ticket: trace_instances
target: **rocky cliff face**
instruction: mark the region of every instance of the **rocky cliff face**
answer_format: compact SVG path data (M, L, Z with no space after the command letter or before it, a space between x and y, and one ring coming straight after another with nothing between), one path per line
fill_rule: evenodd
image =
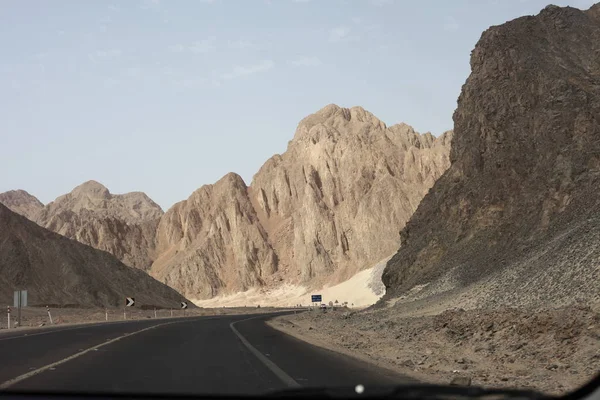
M243 291L251 287L263 284L265 277L274 273L277 267L277 256L269 244L266 232L260 224L247 193L247 187L240 176L230 173L213 185L205 185L196 191L186 200L176 204L161 219L157 232L157 250L160 255L152 267L151 274L161 281L193 298L208 298L224 291Z
M31 220L35 220L36 216L44 206L38 199L27 192L23 190L11 190L11 191L0 193L0 203L3 204L11 210Z
M143 193L136 192L119 195L112 195L107 188L95 181L89 181L77 187L70 193L59 197L39 211L34 221L44 227L67 237L101 250L109 252L127 265L146 270L150 267L155 256L154 237L159 220L163 213L160 207Z
M471 55L472 72L463 88L454 117L455 131L451 153L451 166L427 194L402 232L402 246L388 264L383 277L389 299L418 284L429 282L440 291L465 287L477 282L486 282L487 302L513 304L534 302L551 304L599 297L600 261L600 91L600 4L587 11L549 6L533 17L523 17L485 31Z
M157 251L159 255L151 269L152 275L190 297L199 299L244 290L254 286L287 283L320 284L340 281L393 253L399 242L398 233L428 190L449 165L448 156L452 132L447 132L438 138L428 134L421 135L407 125L402 124L389 127L359 106L349 109L330 105L301 121L286 152L269 159L254 177L250 188L235 174L228 175L215 184L202 187L187 200L174 206L162 217L157 233Z
M186 300L174 290L150 277L143 271L125 266L110 254L92 248L45 229L24 217L17 214L0 204L0 283L0 296L4 299L11 299L13 290L27 288L30 305L48 305L111 306L122 306L126 296L136 297L136 306L178 307L180 301Z
M254 177L251 186L251 198L259 217L280 260L279 268L287 277L305 282L332 278L335 282L346 279L363 268L393 253L399 243L398 232L414 211L423 196L449 165L448 156L451 132L447 132L437 139L430 134L419 135L409 125L395 125L389 128L372 114L359 107L348 109L330 105L301 121L287 151L268 160Z

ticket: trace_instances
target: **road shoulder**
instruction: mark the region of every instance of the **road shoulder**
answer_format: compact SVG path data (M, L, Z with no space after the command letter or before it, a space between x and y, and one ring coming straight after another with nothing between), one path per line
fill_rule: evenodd
M364 353L350 350L326 340L327 335L317 335L317 329L313 327L311 323L297 319L289 315L284 315L271 318L265 320L266 325L280 332L317 347L336 352L381 369L387 370L395 374L401 374L417 381L429 383L448 383L445 381L432 379L431 375L422 374L408 368L399 367L381 359L374 358Z

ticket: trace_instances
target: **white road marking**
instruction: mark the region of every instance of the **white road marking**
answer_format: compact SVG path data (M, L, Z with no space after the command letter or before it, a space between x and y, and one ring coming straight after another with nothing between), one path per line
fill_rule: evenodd
M23 338L29 338L35 336L50 334L58 332L63 332L68 331L88 328L93 327L112 325L129 324L141 322L146 320L130 320L128 321L114 321L95 323L85 324L81 324L74 327L70 327L61 329L53 329L41 332L35 333L25 333L21 335L17 336L11 336L7 338L2 338L0 335L0 341L11 340ZM200 317L203 319L213 319L221 316L211 316L208 318L203 318L206 316L196 316L192 318L196 318ZM5 333L11 333L10 331Z
M280 368L276 364L270 360L259 351L247 341L235 327L234 325L240 322L246 321L257 318L263 317L265 316L260 316L254 317L230 323L230 327L244 345L270 370L285 384L290 387L300 387L302 386Z
M145 320L133 320L129 321L114 321L97 323L85 324L78 325L74 327L70 327L61 329L51 329L46 331L35 333L25 333L21 335L17 336L12 336L7 338L3 338L2 339L0 335L0 341L11 340L22 338L28 338L36 336L50 334L58 332L62 332L100 326L109 325L129 324L137 322L144 321ZM5 333L10 333L9 331Z
M4 382L5 383L0 384L0 390L3 390L19 382L34 376L47 370L53 369L57 366L81 356L91 351L95 351L99 348L115 342L127 337L152 329L163 326L176 323L182 321L178 321L174 322L170 322L151 326L134 332L128 333L114 339L110 340L77 353L58 361L42 367Z
M18 336L13 336L6 338L0 338L0 341L11 340L22 338L27 338L35 336L44 335L59 332L81 329L96 326L100 326L98 325L87 325L85 326L80 326L71 328L57 329L51 329L53 330L38 333L30 334L25 333L25 334Z

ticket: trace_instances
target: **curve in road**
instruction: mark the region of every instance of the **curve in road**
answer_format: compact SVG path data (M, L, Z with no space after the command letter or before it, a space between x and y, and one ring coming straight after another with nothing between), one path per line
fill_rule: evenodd
M37 391L101 393L185 394L261 394L293 387L346 387L361 384L367 386L384 386L410 382L409 378L369 365L350 357L308 344L265 325L265 321L274 314L254 316L245 315L200 317L171 320L151 320L92 325L71 328L40 331L33 334L13 336L0 336L0 384L12 391Z

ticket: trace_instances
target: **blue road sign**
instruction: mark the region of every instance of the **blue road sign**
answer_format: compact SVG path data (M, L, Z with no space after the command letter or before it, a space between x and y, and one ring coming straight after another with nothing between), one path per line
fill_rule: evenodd
M311 301L314 303L318 302L318 303L322 302L322 296L320 295L311 295Z

